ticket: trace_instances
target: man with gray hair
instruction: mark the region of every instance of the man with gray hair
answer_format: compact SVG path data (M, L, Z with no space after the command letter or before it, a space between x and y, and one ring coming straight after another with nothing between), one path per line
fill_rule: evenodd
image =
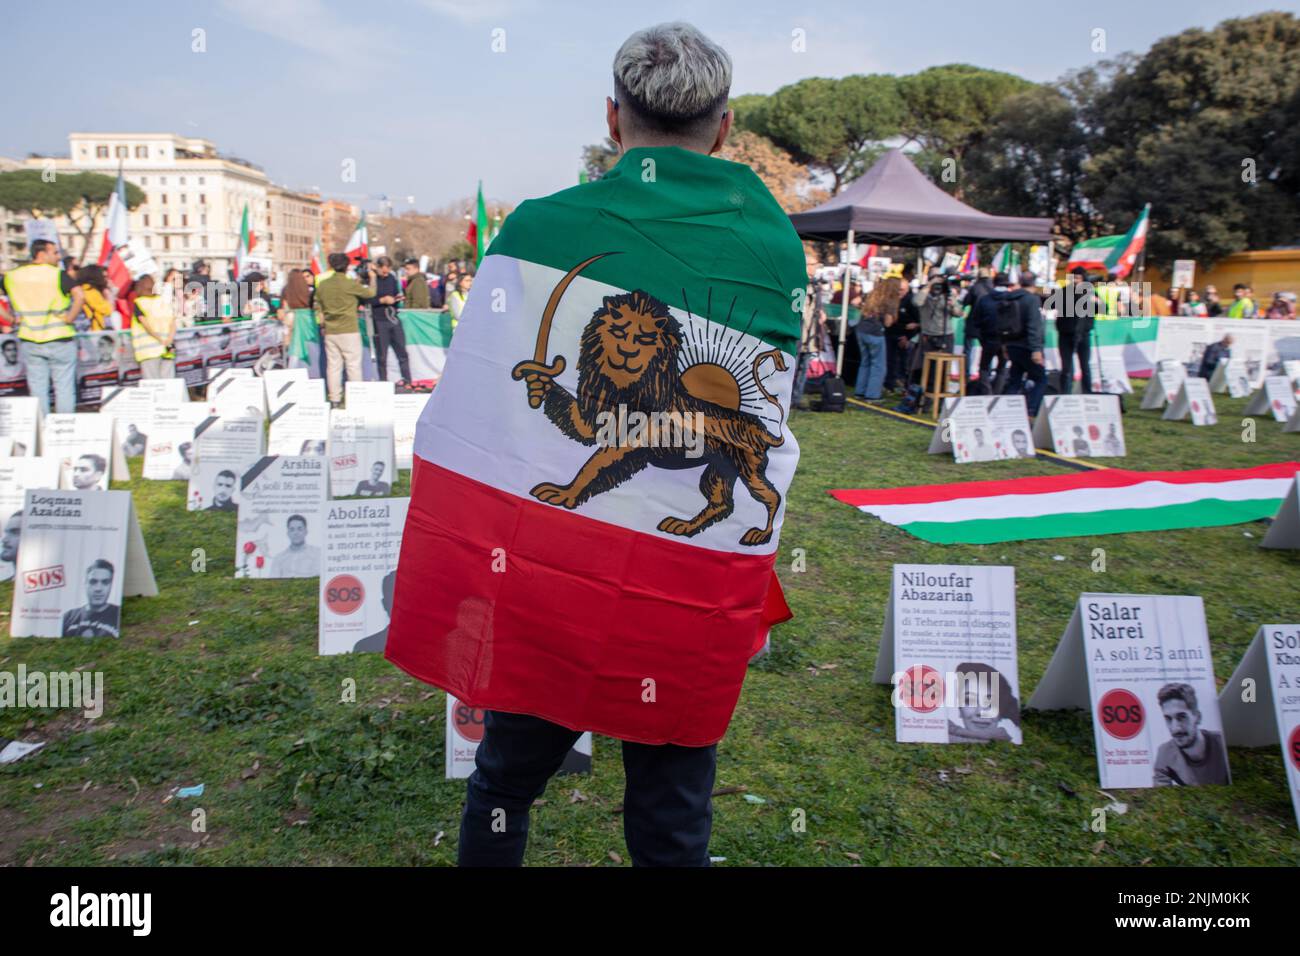
M483 259L437 389L417 429L410 515L402 543L385 656L400 668L486 714L461 824L458 852L461 865L514 866L523 862L531 808L584 730L621 740L626 780L622 819L630 858L638 866L707 866L716 750L735 709L750 658L773 625L790 617L774 569L786 492L799 456L788 421L807 275L800 241L784 211L749 167L715 158L732 127L730 57L690 24L668 23L634 33L616 54L605 119L620 160L596 181L523 203L507 219ZM703 454L638 433L610 446L596 439L599 416L622 406L705 421ZM575 444L587 446L587 462L568 484ZM514 288L504 312L493 311L494 290ZM492 570L492 548L505 555Z

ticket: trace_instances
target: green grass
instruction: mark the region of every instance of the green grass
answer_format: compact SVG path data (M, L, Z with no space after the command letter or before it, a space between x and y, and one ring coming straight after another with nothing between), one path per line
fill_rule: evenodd
M871 682L892 563L1013 563L1017 569L1021 685L1026 698L1043 673L1079 591L1203 594L1217 675L1227 678L1259 624L1300 619L1300 553L1260 550L1264 523L1182 531L974 546L930 545L830 499L826 490L1060 473L1045 460L964 465L926 454L927 430L857 410L841 415L796 414L792 423L804 455L790 493L778 567L796 618L775 631L773 653L752 669L730 730L719 748L718 787L741 787L767 801L756 805L733 793L716 798L711 852L731 865L974 864L1151 865L1300 864L1300 844L1278 747L1232 751L1232 787L1117 791L1129 812L1109 815L1106 834L1091 832L1092 809L1110 802L1098 792L1092 730L1083 712L1026 714L1022 748L896 745L888 688ZM234 580L234 515L184 512L184 486L131 480L162 596L126 601L120 641L0 639L0 669L103 670L107 710L98 722L57 711L0 711L0 736L50 740L44 751L0 770L0 865L137 863L269 864L453 864L464 783L443 780L443 698L375 656L316 657L316 581ZM593 776L556 778L534 812L528 863L613 865L612 852L626 859L619 813L623 780L617 742L597 738ZM1300 438L1261 418L1255 443L1240 441L1241 402L1223 398L1215 428L1169 423L1129 402L1127 467L1153 469L1248 465L1300 459ZM203 782L207 792L199 799L164 801L175 787ZM1090 570L1096 547L1107 549L1106 573ZM191 832L191 810L206 813L206 833ZM356 681L356 703L340 702L347 679ZM193 571L195 548L206 549L206 572ZM795 548L806 552L806 571L791 571ZM796 812L806 815L806 833L791 829ZM11 587L2 586L0 607L10 607Z

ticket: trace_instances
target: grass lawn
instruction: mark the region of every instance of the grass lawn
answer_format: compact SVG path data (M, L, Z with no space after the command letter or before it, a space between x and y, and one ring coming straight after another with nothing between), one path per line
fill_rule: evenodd
M1225 681L1260 624L1300 620L1300 553L1260 550L1264 523L1194 530L976 546L929 545L830 498L826 490L1060 473L1062 466L1044 460L963 465L924 453L930 433L914 425L855 409L843 415L795 414L792 425L804 452L790 495L778 566L796 619L775 631L773 653L752 668L728 735L719 748L718 787L746 789L716 798L712 851L729 865L978 864L1145 865L1300 864L1300 843L1278 747L1231 751L1232 786L1116 792L1128 813L1109 815L1105 834L1091 831L1092 809L1110 802L1098 791L1092 729L1084 713L1026 714L1022 748L896 745L889 687L871 683L892 563L1009 563L1017 567L1020 667L1023 700L1038 683L1081 590L1203 595L1216 673ZM235 515L185 512L183 483L130 481L162 596L126 600L120 641L0 639L0 670L103 670L106 713L94 722L68 711L0 710L0 736L50 741L43 751L0 770L0 865L142 863L317 865L453 863L464 782L443 780L444 695L408 678L377 656L316 657L317 581L244 581L233 579ZM592 776L556 778L534 812L529 864L615 865L627 858L621 830L622 768L616 741L597 737ZM1153 470L1248 465L1300 459L1300 438L1261 418L1255 443L1241 441L1242 401L1216 397L1221 424L1209 428L1166 422L1129 399L1127 467ZM205 783L201 799L168 799L175 787ZM1107 549L1107 571L1090 570L1096 547ZM206 814L206 833L191 832L195 807ZM356 703L339 700L349 677L356 682ZM795 548L806 551L806 571L791 571ZM806 833L791 832L796 810L806 813ZM194 549L206 550L206 572L194 571ZM0 586L0 609L11 607L11 585Z

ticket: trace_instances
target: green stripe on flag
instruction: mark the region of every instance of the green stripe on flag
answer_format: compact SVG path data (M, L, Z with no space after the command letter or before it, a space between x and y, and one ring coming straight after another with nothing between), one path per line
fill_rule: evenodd
M1277 512L1282 499L1231 501L1212 499L1154 508L1124 509L999 519L977 519L960 522L914 522L898 526L921 540L943 544L984 544L1025 540L1167 530L1237 524L1271 517Z
M793 356L800 333L802 292L808 286L802 247L788 217L749 167L674 147L644 147L629 150L602 179L521 204L507 219L487 253L505 255L565 271L597 253L619 252L591 264L582 276L626 290L641 289L672 306L749 333Z

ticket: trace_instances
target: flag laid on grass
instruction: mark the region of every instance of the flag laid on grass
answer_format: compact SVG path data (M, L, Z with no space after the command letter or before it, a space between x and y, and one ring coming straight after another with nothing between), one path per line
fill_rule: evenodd
M749 660L772 624L788 616L773 569L788 485L799 456L786 422L801 323L790 296L806 286L802 248L787 216L749 167L669 147L631 149L602 179L523 204L511 214L483 261L454 337L444 373L418 424L411 494L386 648L389 661L473 707L529 714L569 727L644 743L704 746L722 738L733 712Z
M1286 494L1300 464L1293 462L1247 468L1152 472L1106 469L1054 476L902 487L893 489L833 490L830 495L924 540L944 544L970 544L1227 525L1272 517Z

